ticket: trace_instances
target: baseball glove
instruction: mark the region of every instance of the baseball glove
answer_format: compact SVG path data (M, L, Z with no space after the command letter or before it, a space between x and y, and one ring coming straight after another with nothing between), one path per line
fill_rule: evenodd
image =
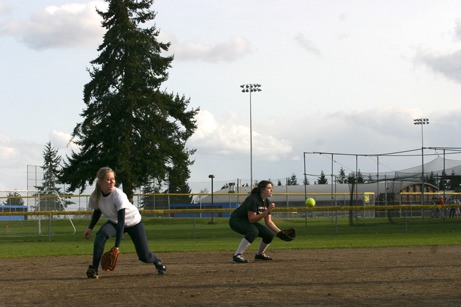
M119 254L119 248L115 247L112 247L111 249L103 254L101 261L101 268L105 271L111 271L115 269L117 262Z
M288 241L292 241L296 236L296 230L293 228L289 228L291 229L281 230L281 231L277 233L277 237L281 239L281 240Z

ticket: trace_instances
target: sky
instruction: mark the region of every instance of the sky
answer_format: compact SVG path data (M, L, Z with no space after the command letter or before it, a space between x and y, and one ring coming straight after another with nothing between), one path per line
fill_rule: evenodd
M361 172L392 171L416 166L443 154L441 147L461 147L461 108L459 103L461 91L461 1L387 0L286 0L156 0L152 8L157 14L154 22L160 33L159 40L172 43L169 52L175 56L163 89L190 98L190 108L201 108L197 118L198 127L187 148L196 149L189 184L194 192L210 185L209 175L213 174L217 185L238 180L249 182L252 170L254 180L270 179L276 181L295 175L302 182L302 174L336 173L341 166L348 172L357 169L357 160ZM0 190L30 189L31 170L43 164L43 150L48 141L65 158L73 150L79 150L69 140L74 127L82 121L83 87L90 79L88 71L105 34L95 9L107 9L106 1L64 0L0 0ZM426 149L424 159L417 150L409 157L377 157L361 156L421 149L422 146L440 149ZM241 92L241 84L261 84L262 91L251 94ZM414 125L414 118L429 118L429 125ZM250 153L250 130L252 137L252 149Z

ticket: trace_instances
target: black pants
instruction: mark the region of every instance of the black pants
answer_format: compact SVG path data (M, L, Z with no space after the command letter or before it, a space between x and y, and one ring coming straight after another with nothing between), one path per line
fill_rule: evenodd
M266 226L260 223L256 223L252 224L247 219L243 219L232 217L229 220L229 225L231 229L240 234L244 235L246 240L251 243L258 237L261 237L263 242L266 244L270 244L276 234Z
M147 263L153 263L155 264L159 262L159 259L151 252L149 248L144 226L142 221L135 226L129 227L125 227L124 233L128 233L135 247L137 255L140 261ZM100 228L96 235L94 243L93 261L93 265L96 269L98 267L104 251L106 241L110 238L116 236L116 224L109 221L104 224Z

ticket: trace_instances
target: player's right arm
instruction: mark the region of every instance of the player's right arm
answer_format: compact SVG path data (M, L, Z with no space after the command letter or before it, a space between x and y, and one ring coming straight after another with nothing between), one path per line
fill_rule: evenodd
M273 204L272 202L263 213L262 211L260 214L256 214L258 213L254 211L248 211L248 219L250 223L256 223L262 220L262 219L266 219L269 215L270 216L272 210L275 206L274 202Z
M99 217L100 219L102 213L100 209L95 209L93 212L92 217L90 223L88 227L84 232L83 235L85 239L87 239L91 236L92 230L99 220Z

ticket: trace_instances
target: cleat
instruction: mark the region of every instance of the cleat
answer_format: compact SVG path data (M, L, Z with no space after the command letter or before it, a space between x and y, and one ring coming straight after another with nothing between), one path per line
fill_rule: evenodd
M241 254L235 254L237 255L233 255L233 262L236 263L247 263L249 262L245 259L244 258Z
M155 264L155 266L159 275L163 275L166 274L166 266L161 263L163 262L159 261L157 261L159 262Z
M255 260L273 260L273 258L265 254L256 254L255 256Z
M90 264L86 273L87 277L90 279L97 279L99 278L98 274L98 270L96 269L91 265Z

